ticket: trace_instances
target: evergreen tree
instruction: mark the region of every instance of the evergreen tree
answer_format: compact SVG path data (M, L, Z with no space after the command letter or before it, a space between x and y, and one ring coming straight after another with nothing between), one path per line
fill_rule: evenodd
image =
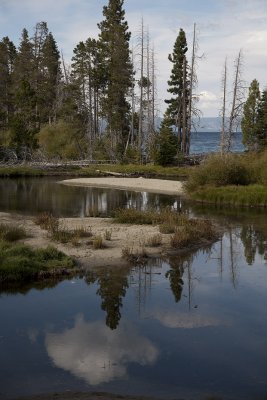
M23 121L25 127L24 131L29 131L34 132L36 123L35 115L36 95L34 88L33 74L34 72L34 64L33 45L30 41L27 29L23 29L20 43L16 60L14 67L13 86L14 98L16 113L20 120ZM14 134L15 144L23 143L23 139L19 139ZM14 126L18 126L17 120ZM30 142L27 138L26 143Z
M100 29L100 41L105 67L107 74L106 81L105 96L103 100L103 113L107 120L111 143L111 147L113 151L119 148L123 154L129 131L129 116L130 106L127 100L132 84L133 68L130 55L129 42L131 34L128 30L128 24L125 20L125 12L123 9L124 0L109 0L109 4L103 8L103 15L105 18L98 26Z
M162 123L161 128L159 134L157 138L157 142L156 147L157 147L156 156L156 162L160 165L165 166L174 164L175 157L177 154L177 139L173 132L173 131L169 125L169 121L165 114L165 117Z
M12 85L13 73L14 69L14 65L16 57L16 49L12 41L10 41L8 37L4 37L0 43L0 127L3 129L7 129L13 114L14 104L13 105Z
M262 93L258 108L258 110L256 120L256 130L258 149L262 149L267 147L267 90L264 90Z
M39 87L39 100L41 107L41 122L44 123L51 122L56 120L57 103L57 99L58 85L61 78L60 57L56 42L51 32L49 32L44 41L42 49L42 57L40 62L41 72L42 70L41 81Z
M243 117L241 122L241 126L243 135L243 139L242 140L244 145L251 151L257 149L257 124L256 126L257 118L257 113L260 100L260 92L258 80L254 79L251 84L249 88L249 92L247 100L244 105L243 112Z
M178 152L187 153L189 152L187 140L187 134L189 115L189 86L190 82L188 78L187 63L186 55L188 48L185 33L181 28L179 34L174 44L173 53L169 55L169 61L173 64L170 79L168 82L168 91L172 96L171 98L164 101L169 105L166 111L169 127L176 127L176 131L178 136Z

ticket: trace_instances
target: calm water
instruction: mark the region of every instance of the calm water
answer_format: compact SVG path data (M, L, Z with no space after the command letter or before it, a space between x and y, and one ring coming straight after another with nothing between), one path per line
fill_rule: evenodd
M192 133L191 139L191 143L190 152L193 154L203 153L218 152L220 148L220 132L199 132L201 133L195 132L197 133ZM244 147L242 143L242 133L238 132L234 135L234 139L232 143L232 147L231 151L236 152L244 152Z
M141 209L155 207L162 205L172 205L180 203L180 196L171 196L162 194L144 193L129 191L109 189L73 187L56 183L61 179L53 177L51 178L43 177L45 178L22 178L7 180L0 177L0 211L21 213L33 215L46 211L51 211L55 215L65 217L80 217L94 215L106 216L111 214L115 210L121 207L134 207Z
M98 270L81 279L51 284L50 288L36 287L2 289L0 300L0 399L10 399L18 395L24 395L71 390L88 391L105 391L118 393L143 394L166 398L202 399L211 394L227 399L267 399L267 317L266 313L267 295L267 235L266 212L230 211L198 208L190 209L194 215L210 215L224 227L224 233L220 241L212 246L194 253L187 253L162 261L158 260L143 268L109 269ZM78 188L71 188L79 194L65 198L63 214L69 214L70 205L86 193ZM108 198L122 199L121 206L128 204L122 191L113 191ZM25 212L30 214L37 211L31 204L25 200ZM148 195L143 194L138 206L146 207ZM54 205L60 209L61 202L54 193ZM163 201L177 204L179 200L170 196L168 202L164 196ZM12 186L17 181L6 181L5 190ZM32 180L32 193L39 193ZM155 197L153 201L158 205L162 199ZM43 197L51 197L45 190ZM0 203L1 211L6 203ZM113 200L117 206L120 200ZM76 214L80 215L80 205Z

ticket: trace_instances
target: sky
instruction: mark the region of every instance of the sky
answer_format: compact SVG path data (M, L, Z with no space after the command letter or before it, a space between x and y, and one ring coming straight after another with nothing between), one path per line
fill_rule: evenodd
M167 82L170 74L171 64L168 60L168 54L172 52L174 43L181 27L186 33L189 49L188 53L189 59L192 45L193 26L196 22L199 49L198 53L204 57L198 62L197 74L199 83L196 93L201 97L198 106L204 117L218 117L222 101L221 84L223 65L227 56L229 71L228 77L229 85L227 89L231 98L231 84L234 68L234 61L241 48L243 53L243 77L246 88L255 77L260 83L261 89L267 88L267 0L125 0L124 5L127 20L134 41L138 34L141 18L143 18L145 27L149 27L151 41L154 45L156 57L158 95L160 113L164 112L165 108L164 99L168 97L167 90ZM73 49L79 42L98 35L97 23L103 19L102 14L103 6L107 4L109 0L0 0L0 37L8 36L18 46L22 28L27 28L31 35L36 23L42 21L46 21L57 42L60 51L62 50L66 61L70 63Z

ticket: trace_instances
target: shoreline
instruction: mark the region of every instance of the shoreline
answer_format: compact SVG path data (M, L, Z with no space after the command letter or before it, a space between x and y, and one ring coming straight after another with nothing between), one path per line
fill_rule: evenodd
M107 177L102 178L79 178L71 179L60 181L58 183L72 186L93 187L106 188L137 191L140 192L147 192L163 194L176 195L180 195L184 194L183 185L181 181L170 180L154 179L147 179L142 177L138 178Z
M111 240L104 240L104 248L94 249L88 244L88 238L82 239L80 246L75 246L70 243L61 243L52 241L49 237L47 231L34 223L34 217L0 212L0 223L15 224L19 226L23 226L29 237L18 241L35 249L42 248L52 245L67 255L74 259L78 267L89 270L100 267L120 267L129 265L128 261L122 258L122 249L127 248L135 254L141 254L144 248L148 257L159 257L164 255L169 243L170 238L170 234L162 234L162 244L158 247L150 247L146 245L148 239L159 233L158 226L125 224L114 223L112 218L95 218L91 217L73 218L60 218L60 226L67 230L71 230L79 228L90 229L94 236L100 236L104 237L106 231L111 231Z

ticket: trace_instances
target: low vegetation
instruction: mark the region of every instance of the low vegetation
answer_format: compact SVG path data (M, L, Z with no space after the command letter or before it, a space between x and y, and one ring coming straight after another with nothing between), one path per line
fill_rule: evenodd
M11 177L28 176L67 175L75 177L81 176L84 177L95 177L100 175L104 176L107 170L112 173L119 173L128 176L165 177L180 178L187 178L190 168L186 167L164 167L157 165L149 164L145 165L133 164L115 164L110 165L96 164L85 167L71 166L65 165L63 160L62 166L54 167L47 167L39 168L27 166L0 166L0 177Z
M54 247L50 246L45 249L41 249L35 250L21 243L14 243L27 237L26 231L23 227L2 223L0 226L0 284L20 281L32 281L45 278L57 277L64 275L69 275L75 271L74 267L74 263L72 259L56 249Z
M171 237L171 241L170 242L172 247L178 249L184 248L192 245L194 246L202 244L206 241L211 242L217 235L215 229L213 225L210 220L196 219L188 219L187 223L177 227L174 233Z
M223 157L219 155L211 156L203 164L191 171L190 176L185 186L186 191L189 197L197 201L214 203L219 205L246 206L267 206L267 151L260 153L252 153L239 155L233 154L224 155Z
M9 224L0 223L0 241L2 241L13 242L27 237L27 235L25 229L22 227Z
M169 208L166 208L158 211L154 210L140 211L133 209L128 209L117 211L115 218L116 222L134 224L150 224L159 225L159 230L161 234L156 234L147 239L146 246L157 247L162 244L162 234L172 234L170 241L170 247L177 249L182 249L193 246L200 245L217 239L218 233L211 221L204 219L194 219L189 217ZM133 258L131 249L127 248L123 250L123 257L130 260Z
M54 247L50 246L45 249L40 249L36 250L32 249L28 246L21 244L12 244L1 240L0 245L0 283L6 283L18 281L32 281L45 278L49 278L61 275L69 275L73 269L74 263L72 259L56 249Z
M44 229L48 231L49 237L53 240L57 242L64 243L72 242L76 247L79 239L93 236L92 235L91 228L90 226L87 230L83 227L76 227L75 229L71 230L66 229L60 222L58 218L49 213L46 212L41 214L35 218L35 223Z

